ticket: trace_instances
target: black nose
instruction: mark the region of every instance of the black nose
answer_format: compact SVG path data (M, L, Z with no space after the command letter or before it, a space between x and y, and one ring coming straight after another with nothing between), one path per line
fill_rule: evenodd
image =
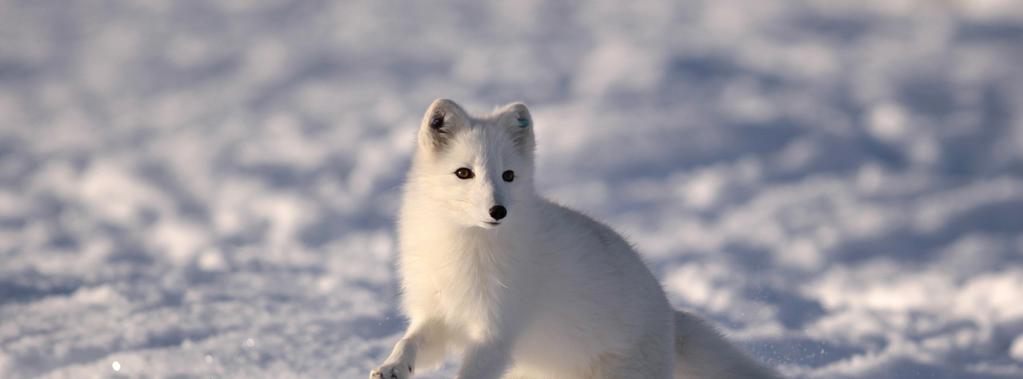
M490 216L496 220L499 220L503 218L507 215L507 211L506 208L500 205L498 205L491 208L490 208L489 212Z

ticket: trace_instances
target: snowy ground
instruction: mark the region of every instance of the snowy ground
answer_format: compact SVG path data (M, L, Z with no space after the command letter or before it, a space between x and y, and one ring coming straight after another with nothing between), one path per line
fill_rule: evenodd
M404 326L397 309L392 223L418 120L433 97L450 97L478 110L519 99L531 104L539 134L539 180L542 192L596 216L629 235L663 280L672 301L714 320L751 352L794 378L1021 378L1023 372L1023 5L1016 0L783 1L601 2L578 7L562 1L509 1L500 4L375 1L314 2L0 0L0 377L307 377L360 378L384 356ZM450 378L451 366L419 377Z

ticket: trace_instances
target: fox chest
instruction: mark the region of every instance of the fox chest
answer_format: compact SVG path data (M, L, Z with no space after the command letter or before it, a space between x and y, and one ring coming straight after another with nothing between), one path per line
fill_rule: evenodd
M520 287L510 264L486 255L492 251L463 251L438 256L412 256L403 263L404 302L411 316L420 315L445 320L448 325L465 327L469 334L475 334L473 330L488 328L492 324L494 315L505 314L512 303L511 299L517 298L516 290Z

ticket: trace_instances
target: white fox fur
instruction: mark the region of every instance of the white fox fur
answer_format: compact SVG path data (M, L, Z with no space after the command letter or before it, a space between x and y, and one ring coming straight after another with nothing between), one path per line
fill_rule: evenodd
M440 364L449 350L463 352L458 379L520 378L545 379L637 378L652 379L685 378L772 378L777 375L746 357L706 323L690 314L672 309L660 285L633 248L611 228L580 213L544 199L535 192L533 180L534 122L522 103L511 104L483 117L472 117L453 101L439 98L429 107L419 129L418 144L406 185L398 224L404 311L409 319L408 329L384 363L369 375L373 379L409 378L415 370ZM471 170L472 178L461 178L454 173L462 167ZM493 207L503 205L506 215L493 213ZM505 181L508 170L513 171L512 181Z

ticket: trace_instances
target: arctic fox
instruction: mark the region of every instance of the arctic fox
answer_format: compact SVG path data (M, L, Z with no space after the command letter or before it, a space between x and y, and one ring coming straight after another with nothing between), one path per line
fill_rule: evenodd
M777 374L750 359L701 319L671 308L662 288L633 248L611 228L582 214L542 198L534 190L534 122L525 104L512 103L482 117L471 116L452 100L438 99L430 105L421 123L416 151L406 184L398 224L403 308L410 326L384 363L369 374L372 379L405 379L418 369L438 365L449 349L463 351L457 379L521 378L544 379L640 378L649 379L686 378L775 378Z

